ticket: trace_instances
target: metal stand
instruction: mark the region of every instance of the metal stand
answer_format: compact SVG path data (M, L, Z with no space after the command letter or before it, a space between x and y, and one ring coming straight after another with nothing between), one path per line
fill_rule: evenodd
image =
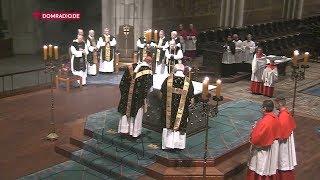
M202 99L203 117L204 117L206 122L205 133L205 139L204 152L203 175L203 179L206 179L207 160L208 150L208 140L209 118L209 103L208 105L209 99ZM215 102L216 100L216 104L212 110L212 114L214 118L218 113L218 109L219 101L221 101L223 100L223 96L213 96L212 98Z
M293 72L292 70L291 78L294 82L294 91L293 98L292 111L292 115L294 115L295 107L296 98L297 84L298 81L301 81L305 79L305 71L308 67L309 69L309 65L298 65L300 64L296 65L298 66L292 65Z
M50 93L51 99L51 107L50 111L51 113L50 122L51 128L50 132L46 137L47 140L53 141L58 139L59 137L56 133L55 123L54 114L54 102L53 85L54 80L53 76L55 71L56 73L58 63L54 63L58 61L53 59L55 58L51 57L53 58L48 57L48 59L45 63L46 73L50 73L51 81L51 85L50 89L51 89Z

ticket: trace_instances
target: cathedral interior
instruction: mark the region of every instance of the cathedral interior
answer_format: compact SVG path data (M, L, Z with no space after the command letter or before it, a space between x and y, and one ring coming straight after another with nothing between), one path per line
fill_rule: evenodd
M295 179L302 180L319 180L320 169L320 0L314 0L89 0L0 0L0 155L0 180L20 179L24 180L39 179L80 179L84 180L99 179L218 179L235 180L246 179L249 155L251 151L251 130L262 116L261 105L265 100L273 100L278 96L284 97L296 123L294 133L297 164L294 169ZM157 93L148 93L141 129L142 133L138 138L126 137L119 133L121 115L118 107L122 94L121 85L127 72L126 68L144 58L137 45L145 35L147 45L149 30L153 41L159 38L157 33L162 29L166 38L171 38L173 30L181 33L180 24L187 32L191 23L196 30L194 46L195 57L187 57L185 52L181 61L188 70L185 74L194 87L194 105L189 109L185 148L181 150L164 150L162 142L163 118L160 100ZM79 36L79 28L84 31L83 39L87 39L89 30L94 30L96 38L104 37L106 27L117 43L109 55L102 53L100 59L108 56L112 61L113 72L98 72L94 75L86 74L84 83L81 75L75 75L65 70L77 57L71 48L77 49L74 44ZM278 73L272 97L251 92L253 64L252 60L260 47L268 59L275 59ZM231 75L224 75L233 64L224 64L224 59L230 53L226 38L235 34L244 42L250 33L256 45L248 62L241 60L234 66L238 71ZM80 19L44 19L38 14L45 13L80 13ZM152 89L162 90L163 86L159 76L154 73ZM206 77L208 78L207 91L211 98L204 98ZM168 41L168 53L170 50L172 41ZM186 45L181 41L180 51ZM237 46L233 55L237 59ZM152 57L158 56L156 49ZM169 59L177 56L172 54Z

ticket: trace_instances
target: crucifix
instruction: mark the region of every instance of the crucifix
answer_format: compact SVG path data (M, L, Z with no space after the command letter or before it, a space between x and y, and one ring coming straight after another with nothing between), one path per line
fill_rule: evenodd
M131 28L127 25L123 26L123 32L125 36L125 43L126 57L129 57L127 56L128 54L128 46L127 45L128 41L128 37L127 37L129 33L130 29Z

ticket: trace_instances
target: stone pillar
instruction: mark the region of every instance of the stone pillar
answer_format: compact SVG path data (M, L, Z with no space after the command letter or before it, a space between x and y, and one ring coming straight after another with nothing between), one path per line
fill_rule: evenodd
M227 27L229 26L230 18L230 0L226 0L225 13L225 17L224 26Z
M232 3L231 8L231 14L230 15L231 17L229 25L230 27L234 27L235 22L235 18L236 6L236 0L232 0L231 3Z
M297 10L297 12L295 17L299 19L302 19L303 9L304 4L304 0L299 0Z
M296 7L297 3L295 2L298 0L292 0L293 2L292 1L291 11L292 9L291 15L291 19L294 19L295 17L296 11Z
M244 9L245 4L245 0L238 0L238 4L237 6L238 8L236 16L237 18L235 26L238 27L242 27L243 25Z
M10 36L13 40L13 48L15 54L33 54L39 51L41 46L40 44L39 23L33 19L32 14L34 11L39 9L39 3L35 0L24 1L18 0L11 0L2 2L3 17L8 23L8 29Z
M222 0L220 8L220 16L219 25L220 27L224 26L225 16L225 4L226 6L225 0Z

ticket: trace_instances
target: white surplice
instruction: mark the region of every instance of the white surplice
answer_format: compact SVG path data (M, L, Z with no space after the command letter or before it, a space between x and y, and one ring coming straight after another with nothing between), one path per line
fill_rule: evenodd
M76 71L73 66L74 58L76 57L80 57L84 56L83 52L81 51L77 51L77 49L73 46L71 46L70 50L72 55L71 58L71 70L73 75L80 76L82 79L82 85L86 85L87 71L87 67L85 71ZM88 49L86 45L85 46L85 54L88 54ZM80 83L79 80L78 83ZM76 41L77 43L77 40Z
M97 68L96 64L89 65L91 64L89 63L87 63L87 67L88 71L87 69L89 75L96 75L97 73ZM87 44L86 44L88 48L89 53L93 53L93 52L95 48L90 42L89 39L87 40ZM94 37L91 37L90 34L88 38L92 38Z
M115 52L113 52L113 59L109 61L107 61L104 59L104 55L102 55L102 51L101 50L100 54L99 71L102 72L114 72L114 64ZM103 47L106 45L106 42L104 42L102 37L100 37L97 44L98 48ZM115 47L117 43L115 38L111 39L110 40L110 48L113 47Z
M254 41L249 41L245 40L244 42L243 40L242 46L243 44L244 54L243 61L246 63L251 63L252 60L254 56L254 51L255 53L256 46Z
M243 42L241 40L235 41L236 40L232 41L235 43L235 56L234 54L235 58L235 63L242 63L244 57L243 48Z
M163 128L162 137L162 149L185 149L186 141L186 133L182 133L179 131L175 131L171 129L165 128ZM181 77L185 77L182 71L178 71L173 75L176 76Z
M278 169L284 171L293 170L297 163L296 155L294 137L292 132L288 139L279 141L279 154Z
M251 81L258 82L263 82L262 76L267 62L266 57L265 55L260 58L257 58L255 54L254 57L252 61L252 70Z

